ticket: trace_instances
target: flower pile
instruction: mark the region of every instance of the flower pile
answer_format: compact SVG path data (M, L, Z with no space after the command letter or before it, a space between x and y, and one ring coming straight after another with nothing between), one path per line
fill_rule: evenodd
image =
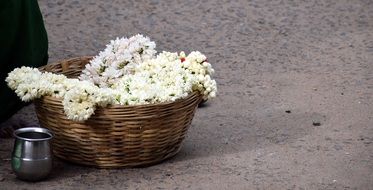
M198 91L203 95L203 99L207 100L215 97L217 92L216 83L212 78L214 71L204 55L197 51L194 51L187 55L183 52L178 53L164 52L155 55L155 44L147 38L140 35L137 35L128 39L123 38L112 41L103 52L102 52L89 63L83 71L79 79L71 79L61 75L46 72L42 73L38 69L26 67L17 68L8 74L6 81L11 89L24 101L28 101L45 96L50 96L62 99L65 113L70 120L81 121L87 120L94 113L97 106L104 107L108 105L131 105L154 104L164 102L170 102L187 96L194 91Z
M148 37L139 34L128 38L117 38L116 40L112 40L107 46L105 50L99 53L99 55L95 57L91 61L82 72L79 78L82 80L87 80L92 82L100 87L107 87L112 85L121 77L126 74L134 73L133 72L136 66L146 60L154 58L156 53L155 49L156 45L155 42L151 41Z

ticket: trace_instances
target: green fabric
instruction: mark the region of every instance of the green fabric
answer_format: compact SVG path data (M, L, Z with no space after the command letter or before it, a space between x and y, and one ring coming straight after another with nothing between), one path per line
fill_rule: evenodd
M15 93L8 88L5 81L7 74L15 68L23 66L38 67L47 63L48 57L48 43L47 34L44 25L42 16L38 5L37 0L0 0L0 80L0 122L4 121L14 114L18 109L24 105L15 94Z

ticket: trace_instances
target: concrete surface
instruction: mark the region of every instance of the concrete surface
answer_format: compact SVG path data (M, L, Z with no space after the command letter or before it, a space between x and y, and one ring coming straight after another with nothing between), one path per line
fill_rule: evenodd
M128 1L114 0L71 1L59 0L55 1L39 0L50 39L50 61L84 55L95 55L115 36L128 36L138 33L146 34L158 43L158 50L186 51L199 50L206 54L216 70L216 78L219 85L219 96L205 107L198 109L191 128L179 154L166 162L146 168L109 170L101 170L75 165L56 160L54 172L49 179L38 183L29 183L17 180L11 171L9 159L12 147L12 139L0 140L0 189L7 189L299 189L373 189L373 2L369 0L301 1L272 1L268 0L246 1L182 1ZM31 122L36 122L33 106L29 106L15 116Z

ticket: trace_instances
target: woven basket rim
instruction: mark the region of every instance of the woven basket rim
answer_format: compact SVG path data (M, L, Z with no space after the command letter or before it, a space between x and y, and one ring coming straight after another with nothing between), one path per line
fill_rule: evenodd
M48 67L55 65L61 65L61 63L74 61L75 60L88 59L92 59L96 56L89 55L85 55L87 56L78 56L66 59L63 59L55 61L51 63L49 63L45 65L38 67L39 70L42 71Z
M187 96L182 98L180 98L174 101L163 102L159 103L149 104L131 105L116 105L118 104L113 105L109 105L105 107L102 107L98 106L97 109L111 109L124 108L128 109L133 108L146 108L164 106L170 106L174 104L176 104L184 100L189 99L194 96L200 96L200 93L194 91ZM62 102L63 100L62 98L58 98L50 96L44 96L39 99L44 99L53 101Z

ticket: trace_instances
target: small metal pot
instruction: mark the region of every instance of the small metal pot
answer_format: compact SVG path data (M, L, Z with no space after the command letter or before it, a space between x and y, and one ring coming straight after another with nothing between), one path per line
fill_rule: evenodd
M53 137L50 131L44 128L34 127L30 127L26 128L21 128L15 131L14 130L15 142L12 155L12 168L18 178L23 180L32 181L37 181L46 178L52 169L52 157L50 145L50 141Z

